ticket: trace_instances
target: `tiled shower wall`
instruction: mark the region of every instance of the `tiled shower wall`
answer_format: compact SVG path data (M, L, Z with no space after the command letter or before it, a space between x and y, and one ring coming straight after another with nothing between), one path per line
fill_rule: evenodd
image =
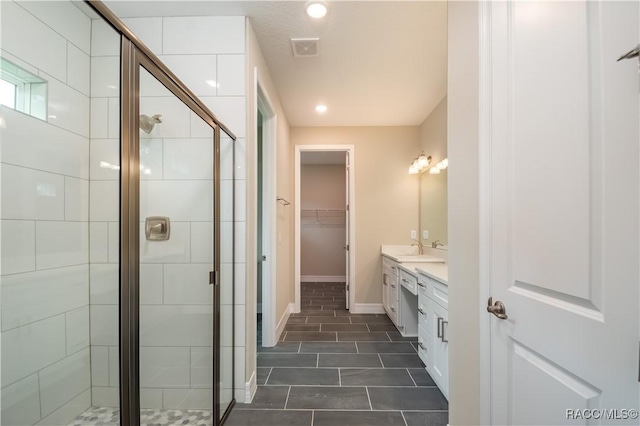
M222 279L229 281L233 266L235 274L235 398L241 402L245 400L245 290L246 204L246 171L245 48L245 17L158 17L123 19L124 23L206 104L238 138L234 145L223 135L221 142L221 199L229 199L233 185L231 163L232 150L235 145L235 217L231 218L229 209L222 210L222 247L229 247L232 222L235 218L235 265L231 264L227 251L222 250ZM230 300L222 298L222 319L230 308ZM229 360L229 341L221 341L222 351L226 353L223 359ZM231 372L230 365L221 365L221 372Z
M72 3L22 2L1 1L2 57L48 81L48 116L46 122L2 106L0 111L3 121L1 128L2 148L2 260L2 425L65 424L90 406L89 270L88 194L89 190L90 19Z
M141 300L141 358L142 406L153 408L209 408L211 390L206 388L211 381L211 342L206 340L211 311L210 287L200 285L211 267L206 263L211 257L210 232L206 209L211 202L197 194L211 192L210 146L196 117L185 113L186 109L149 79L141 78L141 114L163 114L163 121L149 137L143 135L141 161L151 172L143 177L141 192L148 195L149 204L141 203L141 215L166 215L172 219L172 235L169 244L145 243L142 235ZM244 180L244 17L222 18L139 18L123 20L197 96L203 100L239 138L235 145L236 161L236 287L236 318L241 320L236 330L236 379L237 394L244 400L244 208L245 189ZM111 140L110 129L117 129L110 121L113 109L106 92L105 100L93 99L94 111L103 110L102 118L94 114L92 130L104 121L101 133L91 134L91 191L100 205L92 204L91 228L92 242L92 291L91 296L93 405L117 406L117 295L115 289L117 265L109 253L117 254L117 234L112 233L111 226L116 227L117 211L109 210L110 199L117 194L117 182L110 171L100 167L100 161L117 162L117 140ZM95 55L103 55L99 67L94 65L92 78L96 86L107 88L118 84L104 75L103 70L115 67L118 51L98 48L96 41L111 38L107 26L94 21L93 33ZM221 146L221 199L229 199L232 191L231 141L223 136ZM233 219L227 202L221 211L223 223L222 247L229 247ZM222 280L230 280L232 264L230 256L222 250ZM231 306L228 298L222 301L222 318ZM223 340L222 345L225 352L231 343ZM223 365L222 372L230 372L230 366ZM102 291L95 283L105 283Z

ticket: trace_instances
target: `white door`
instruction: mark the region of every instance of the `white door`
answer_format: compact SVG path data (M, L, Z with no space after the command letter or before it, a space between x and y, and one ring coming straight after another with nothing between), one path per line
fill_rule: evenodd
M345 239L346 273L346 309L349 310L350 290L350 237L349 239L350 231L350 223L349 219L350 215L349 211L350 189L350 158L349 153L347 150L345 161L345 171L346 199L345 203L346 207L345 212Z
M548 425L571 424L639 424L626 409L638 409L639 279L639 151L638 60L615 61L619 56L636 46L639 40L639 2L578 1L568 2L509 2L487 2L484 22L489 33L483 54L489 55L487 84L487 109L483 167L487 198L484 206L488 268L484 277L490 284L493 301L505 302L507 320L488 313L491 323L491 423ZM614 411L576 411L582 409L618 409ZM610 415L624 419L609 420Z

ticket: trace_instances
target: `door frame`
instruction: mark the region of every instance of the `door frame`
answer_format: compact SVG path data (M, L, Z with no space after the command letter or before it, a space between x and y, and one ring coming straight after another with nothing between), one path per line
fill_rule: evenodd
M276 208L276 187L277 183L276 162L277 136L277 115L270 96L261 80L257 66L254 70L254 81L256 97L255 102L256 108L253 126L257 130L259 110L263 117L262 144L262 218L258 217L256 212L256 231L258 221L262 219L262 247L263 253L257 253L258 256L266 255L266 261L260 263L262 271L262 346L267 347L275 346L277 342L277 321L276 317L277 307L277 288L276 283L277 275L277 259L276 236L277 221ZM257 326L257 316L254 315L253 322L254 330ZM257 314L257 284L255 290L256 310ZM256 191L260 190L256 182ZM256 181L257 175L257 161L256 163Z
M355 214L355 149L354 145L295 145L295 160L294 164L295 176L294 221L294 276L295 298L295 313L300 312L301 302L301 267L300 263L301 233L301 208L300 204L301 200L301 156L302 152L344 152L349 154L350 168L348 187L349 189L349 205L348 214L350 226L349 231L349 275L348 279L350 287L349 290L349 310L352 312L357 312L357 307L355 301L355 260L356 246L355 231L356 227Z

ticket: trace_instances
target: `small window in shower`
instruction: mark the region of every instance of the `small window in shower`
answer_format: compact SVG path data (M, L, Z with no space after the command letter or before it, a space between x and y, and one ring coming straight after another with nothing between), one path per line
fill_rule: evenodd
M0 58L0 104L40 119L46 120L47 114L47 81L41 78L3 58Z

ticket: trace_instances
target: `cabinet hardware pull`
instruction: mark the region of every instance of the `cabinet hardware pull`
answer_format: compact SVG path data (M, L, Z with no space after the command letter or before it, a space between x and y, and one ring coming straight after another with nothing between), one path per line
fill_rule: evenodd
M395 308L391 307L390 309L394 312L396 311Z
M448 343L448 339L445 338L445 325L448 325L448 321L442 321L442 334L441 341L445 343Z
M417 284L421 287L425 288L426 286L423 284L419 282Z
M437 337L441 339L442 337L442 327L443 319L442 317L438 317L437 320Z
M419 341L418 345L421 349L426 351L426 349L422 343L420 342Z
M391 287L393 288L397 288L395 287L397 286L392 284Z
M425 315L425 312L421 309L419 307L418 311L420 314Z
M408 284L409 282L405 279L403 278L402 280L403 282Z

